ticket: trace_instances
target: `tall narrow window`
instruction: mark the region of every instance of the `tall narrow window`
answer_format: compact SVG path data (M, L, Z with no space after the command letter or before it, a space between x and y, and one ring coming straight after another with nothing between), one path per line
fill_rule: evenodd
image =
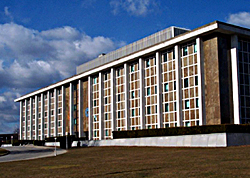
M169 112L169 104L167 102L165 105L165 112Z
M108 130L105 130L105 135L108 136L109 134L108 135Z
M146 61L146 67L150 67L150 60L148 58Z
M117 76L121 76L121 70L119 69L117 69Z
M94 80L94 84L97 84L97 77L95 77Z
M157 94L157 86L155 86L155 94Z
M199 108L199 100L200 99L196 98L196 108Z
M133 90L131 93L131 97L132 99L135 98L135 92Z
M118 118L121 118L121 113L122 112L118 111Z
M134 72L135 70L135 66L133 65L135 64L131 65L131 72Z
M195 85L198 85L198 76L195 76Z
M118 94L118 100L117 98L118 102L122 100L121 99L120 94Z
M187 46L184 46L183 49L183 56L186 56L188 54L188 50Z
M150 94L150 87L148 87L147 90L147 96L151 95Z
M185 109L189 109L190 108L190 104L189 100L185 100Z
M163 62L167 62L167 53L166 53L164 54L163 55Z
M195 42L194 47L194 53L198 52L197 51L197 44Z
M178 103L174 102L174 111L177 111L177 104Z
M151 114L151 109L149 105L147 108L147 114Z
M109 74L105 73L104 78L104 80L107 80L108 79L108 75Z
M188 78L185 78L184 81L184 88L187 88L189 84Z
M169 91L169 85L170 84L166 83L165 82L164 87L165 92Z
M132 117L136 116L135 115L135 109L132 109Z
M105 120L108 120L108 113L105 113Z
M176 90L176 81L174 81L174 90Z
M107 104L107 96L105 99L105 104Z

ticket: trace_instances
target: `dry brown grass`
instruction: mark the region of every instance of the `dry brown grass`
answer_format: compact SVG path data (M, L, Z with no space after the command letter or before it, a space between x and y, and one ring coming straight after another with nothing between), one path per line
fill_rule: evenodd
M66 154L55 157L24 161L4 163L0 163L0 177L200 177L250 177L250 146L244 147L214 148L168 148L146 147L96 147L73 149Z
M4 149L0 148L0 156L5 155L8 151Z

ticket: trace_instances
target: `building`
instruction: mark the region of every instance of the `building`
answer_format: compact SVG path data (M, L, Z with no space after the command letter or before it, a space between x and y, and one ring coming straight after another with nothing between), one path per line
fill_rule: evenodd
M42 140L47 137L62 136L68 133L80 137L87 136L89 140L95 140L112 139L112 131L161 128L202 125L213 125L229 123L233 124L250 123L250 117L250 29L240 27L217 21L192 30L175 27L171 27L142 39L105 55L101 55L96 59L77 67L77 74L64 80L20 97L14 101L20 103L20 140Z

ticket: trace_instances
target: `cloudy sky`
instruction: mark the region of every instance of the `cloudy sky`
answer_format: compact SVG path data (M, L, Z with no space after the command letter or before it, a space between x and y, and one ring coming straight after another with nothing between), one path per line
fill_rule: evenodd
M193 0L115 0L45 0L41 1L31 0L1 0L0 3L0 133L12 133L15 128L19 127L19 104L12 101L17 97L40 88L46 86L75 74L77 66L96 57L101 53L106 53L142 38L172 25L192 29L213 21L218 20L231 23L250 28L250 0L211 0L207 1Z

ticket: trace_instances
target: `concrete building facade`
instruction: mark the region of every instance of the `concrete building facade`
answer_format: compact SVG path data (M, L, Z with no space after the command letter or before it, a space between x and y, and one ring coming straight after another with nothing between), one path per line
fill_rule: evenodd
M172 127L187 127L200 125L237 124L250 123L250 29L240 27L216 21L193 30L189 30L176 27L171 27L135 42L77 67L77 74L69 78L20 97L14 101L20 103L20 140L42 140L49 137L63 136L67 133L79 137L86 137L91 140L113 139L112 131L165 128Z

